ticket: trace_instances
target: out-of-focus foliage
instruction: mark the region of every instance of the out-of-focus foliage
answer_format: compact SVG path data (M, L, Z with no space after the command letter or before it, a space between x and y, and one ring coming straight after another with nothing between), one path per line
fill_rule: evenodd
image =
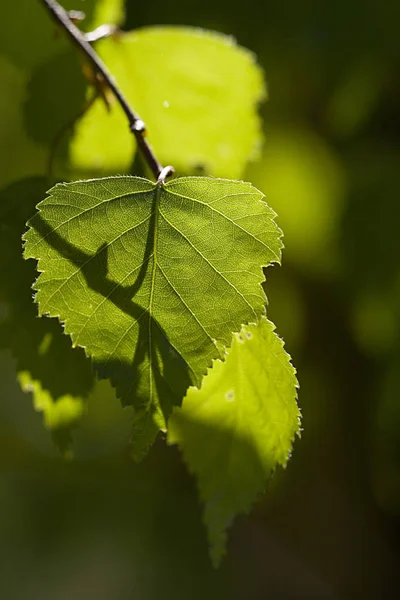
M345 190L343 169L339 161L326 143L310 131L280 126L275 130L269 129L262 159L248 170L247 177L267 195L269 201L279 215L279 221L285 235L286 258L307 271L329 269L335 261L336 249L335 245L338 225L342 210Z
M4 186L11 182L24 177L44 172L46 160L46 154L43 148L28 136L25 127L23 109L27 94L26 88L28 79L24 71L10 62L6 56L0 54L0 74L3 92L0 96L0 151L1 155L0 178L0 185Z
M237 45L233 38L198 29L171 27L152 27L111 38L98 43L98 51L133 106L146 123L149 140L163 164L173 164L180 173L203 173L235 179L241 177L246 162L257 155L261 140L260 123L256 108L265 95L263 75L252 54ZM111 146L109 142L110 125L105 124L106 133L99 118L104 109L101 98L82 120L72 146L72 163L97 169L104 165L120 170L132 160L131 137L124 119L113 116L117 138ZM91 149L93 139L91 135L96 126L95 140L99 147ZM112 105L111 112L120 111L118 106Z
M135 141L128 129L125 116L118 105L117 106L111 98L109 107L102 98L96 98L89 110L85 112L76 124L73 136L69 144L69 153L70 163L68 175L72 178L80 179L86 175L120 174L129 172L135 155L136 147ZM87 100L88 104L92 102L94 91L89 89Z
M4 29L0 41L0 54L4 54L14 64L26 71L31 73L41 65L45 64L49 59L71 49L71 44L59 30L40 1L24 0L19 0L8 4L7 10L2 17L7 19L7 25ZM89 31L104 23L122 23L124 16L124 0L84 0L78 3L74 0L65 0L61 5L67 10L83 10L85 17L82 22L82 29ZM57 72L53 71L53 75L57 76Z
M76 50L56 26L38 0L18 0L7 5L6 15L7 23L0 37L0 75L3 92L0 99L0 152L2 159L0 170L0 186L26 176L47 174L49 153L55 137L72 121L82 109L86 91L86 82L81 70L80 61ZM104 22L103 17L107 16L107 22L119 23L123 16L123 0L87 0L78 8L75 1L68 1L63 4L68 9L82 8L87 16L82 23L84 29L89 30ZM62 148L66 154L65 142Z
M7 315L0 322L2 346L9 347L15 359L19 382L23 390L32 393L35 410L43 412L45 426L50 429L58 446L63 452L67 450L70 443L70 430L80 419L85 409L85 401L94 383L92 372L82 350L72 351L70 339L63 334L60 324L51 319L38 319L38 312L32 301L32 286L37 275L34 265L23 260L21 238L26 226L26 221L35 213L35 205L39 202L46 190L46 182L41 176L22 180L7 187L0 192L0 300L7 308Z

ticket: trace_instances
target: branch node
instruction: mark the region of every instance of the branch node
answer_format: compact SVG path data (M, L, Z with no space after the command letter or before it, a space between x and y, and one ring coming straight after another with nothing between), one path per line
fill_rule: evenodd
M158 177L157 182L158 185L162 185L164 184L166 179L174 173L174 167L170 166L165 166L161 171Z
M86 17L85 13L83 11L77 10L71 10L69 11L68 12L68 16L70 20L74 23L77 23L83 21Z
M138 147L142 153L143 157L156 179L161 183L165 182L165 178L173 172L173 167L162 168L145 136L145 124L132 109L127 99L117 84L106 66L95 51L84 34L75 26L66 10L55 0L41 0L53 18L61 26L72 41L86 57L94 70L101 77L107 88L111 91L124 112L128 120L130 129L136 139ZM97 29L92 36L92 41L94 41L94 37L98 36L99 32ZM100 30L100 36L110 31Z
M146 127L144 122L140 119L136 119L131 125L130 128L133 134L135 132L139 133L144 136L146 133Z

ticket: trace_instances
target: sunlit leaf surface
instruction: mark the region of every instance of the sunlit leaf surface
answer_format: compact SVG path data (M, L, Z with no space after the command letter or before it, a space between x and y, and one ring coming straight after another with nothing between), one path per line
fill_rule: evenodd
M280 259L280 231L274 222L274 214L262 200L263 195L249 183L199 177L180 178L161 186L145 179L127 176L56 185L39 207L40 211L30 220L30 229L26 235L25 257L39 259L38 269L41 273L35 285L40 313L59 317L76 346L82 346L92 358L100 376L110 378L124 404L135 405L134 439L138 456L147 448L159 428L164 429L173 405L179 404L189 384L198 384L213 358L221 356L223 347L230 345L233 331L238 331L243 323L256 320L263 314L265 299L261 284L264 278L262 267Z
M200 388L190 387L181 408L176 407L169 421L168 443L178 443L190 471L197 477L200 496L204 504L204 518L207 527L213 562L218 565L226 547L226 530L237 513L248 512L258 495L264 490L274 468L278 465L285 465L289 457L295 435L299 430L299 410L296 402L297 392L297 382L294 369L280 339L274 332L274 325L263 316L258 325L249 325L234 336L232 346L227 352L225 361L217 360L204 378Z
M153 27L135 31L114 39L107 39L99 42L97 49L132 105L146 123L149 139L162 163L174 165L178 172L205 174L233 178L240 177L249 158L256 155L261 138L257 107L265 92L262 72L251 53L236 44L233 38L198 29L179 27ZM114 155L124 164L132 159L128 127L121 123L122 132L116 131L116 138L104 136L99 153ZM76 152L73 146L82 144L92 123L89 110L87 119L83 120L72 146L72 156L79 157L79 148ZM120 111L120 107L113 105L113 111ZM125 160L120 154L125 149ZM96 106L91 110L101 110Z

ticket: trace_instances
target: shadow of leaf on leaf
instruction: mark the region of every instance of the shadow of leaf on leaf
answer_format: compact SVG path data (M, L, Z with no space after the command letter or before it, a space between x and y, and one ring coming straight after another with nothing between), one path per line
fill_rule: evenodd
M136 450L133 439L134 454L141 456L154 439L160 427L160 422L165 422L172 411L172 407L180 402L191 382L187 364L170 343L162 326L149 311L134 300L145 279L151 257L156 223L156 194L153 203L142 263L135 281L130 285L124 286L108 276L108 261L109 245L105 242L101 244L95 254L88 253L66 240L44 220L40 213L35 214L29 225L60 255L72 263L82 274L88 287L112 304L139 326L138 338L131 363L110 357L104 360L92 358L94 366L100 378L109 378L115 387L124 405L133 405L136 410L134 421L134 435L138 437ZM141 374L149 365L160 402L159 407L141 386ZM146 439L140 441L142 434Z

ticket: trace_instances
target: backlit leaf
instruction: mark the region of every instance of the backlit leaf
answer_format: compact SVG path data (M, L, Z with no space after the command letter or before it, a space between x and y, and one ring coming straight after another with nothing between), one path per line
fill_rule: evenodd
M178 444L190 471L197 477L200 496L204 504L204 517L208 532L212 558L215 565L219 563L226 547L226 530L238 513L248 512L258 495L264 491L269 478L277 465L285 466L290 454L295 434L299 432L299 410L296 403L297 391L297 382L294 369L279 337L275 334L273 324L263 317L258 325L253 324L243 328L240 333L234 335L232 346L227 352L225 361L217 360L204 378L200 388L190 387L181 407L175 408L168 424L168 443Z
M151 27L127 33L120 37L101 41L96 48L132 105L146 123L149 139L162 163L174 165L178 172L205 174L234 178L240 177L249 158L256 155L261 141L260 124L256 108L265 94L262 71L249 51L237 45L234 38L199 29L179 27ZM132 160L130 134L126 123L121 123L122 129L113 136L103 136L103 154L114 154L121 160L121 152L125 149L125 158L121 165ZM74 146L86 138L84 118L72 146L72 156L76 155ZM92 120L89 111L87 121L88 128ZM114 104L111 110L119 112L120 108ZM92 110L100 110L96 105Z
M77 123L74 130L74 134L69 145L69 158L71 165L70 171L73 176L72 179L88 175L97 176L129 172L132 164L136 146L133 135L128 131L126 117L113 102L109 111L102 98L97 98L91 109L87 111ZM92 89L89 93L89 98L93 93Z
M30 220L30 228L26 235L25 257L39 259L38 269L41 273L35 285L40 313L60 318L76 346L81 346L92 359L100 376L110 378L124 404L132 404L136 409L134 435L135 453L139 457L151 442L159 428L164 429L173 405L179 404L189 384L198 385L212 360L222 355L224 346L230 345L233 331L238 331L243 323L258 319L264 312L265 297L261 285L264 278L261 267L280 260L280 231L274 222L274 212L262 201L263 195L249 183L201 177L180 178L160 186L142 178L124 176L56 185L39 207L39 212Z

